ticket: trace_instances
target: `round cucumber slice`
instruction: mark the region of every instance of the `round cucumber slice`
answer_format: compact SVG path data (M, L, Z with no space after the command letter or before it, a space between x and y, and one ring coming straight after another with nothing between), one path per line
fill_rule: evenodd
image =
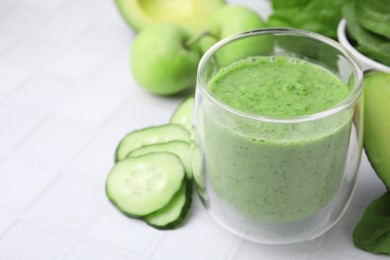
M181 103L177 108L172 116L170 120L171 123L177 124L183 126L187 131L191 132L192 130L192 118L194 103L194 97L190 96Z
M131 152L143 146L158 143L162 143L174 140L180 140L188 142L190 141L190 136L189 132L182 127L178 125L174 124L167 124L165 125L150 127L134 131L126 135L121 141L118 146L116 150L115 157L115 161L119 161L124 159Z
M106 182L106 192L109 199L118 209L127 215L134 217L141 217L152 213L166 206L180 188L183 182L185 175L185 170L179 158L175 154L165 153L153 153L138 157L130 158L126 159L115 164L108 176Z
M139 31L150 25L160 23L171 23L176 24L187 30L191 33L195 34L207 28L209 20L213 13L220 7L226 4L224 0L144 0L116 0L116 4L122 16L126 21L134 30Z
M156 212L144 217L145 222L155 228L163 230L176 228L183 224L188 214L191 205L192 199L192 183L188 183L185 180L180 189L174 196L167 206L161 209Z
M133 151L128 154L127 158L139 156L155 152L170 152L178 156L182 162L185 169L187 178L190 179L192 178L192 161L191 148L189 143L182 141L174 140L169 142L153 144L141 147Z

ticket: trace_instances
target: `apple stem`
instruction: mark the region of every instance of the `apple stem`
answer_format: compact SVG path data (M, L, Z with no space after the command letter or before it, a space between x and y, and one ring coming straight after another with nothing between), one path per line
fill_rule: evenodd
M193 45L200 41L203 37L208 36L212 36L210 37L218 38L209 31L207 30L205 31L204 31L200 33L194 37L189 40L184 44L187 49L191 48Z

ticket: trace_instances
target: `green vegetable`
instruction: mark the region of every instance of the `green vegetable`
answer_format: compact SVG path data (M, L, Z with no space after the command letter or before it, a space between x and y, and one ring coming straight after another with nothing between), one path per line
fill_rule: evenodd
M224 0L184 0L176 1L156 0L152 1L140 0L114 0L122 16L129 25L136 31L140 31L148 26L163 23L170 23L178 25L194 34L197 34L207 26L208 20L217 9L226 4Z
M368 207L365 212L362 218L356 227L353 233L353 241L356 247L371 253L378 254L385 254L390 255L390 192L387 192L378 199L374 200Z
M125 159L128 154L133 151L141 147L152 144L168 142L173 140L190 141L190 136L189 132L182 127L178 125L174 124L166 124L164 125L149 127L133 131L126 135L119 143L115 153L115 162Z
M370 162L376 173L388 188L390 190L390 162L389 158L390 152L390 101L390 73L388 73L377 71L371 71L364 74L364 145L365 151Z
M174 196L179 190L185 180L185 170L179 158L175 154L164 152L152 153L137 157L125 159L116 163L111 170L106 180L106 194L109 199L116 208L125 214L131 217L142 217L158 211L168 205Z
M378 61L383 64L390 66L390 39L383 36L367 30L363 27L360 24L361 17L357 17L357 10L360 8L358 3L352 2L344 6L343 10L343 14L347 21L347 29L350 38L356 42L356 49L360 52Z
M191 150L190 143L183 141L174 140L162 143L158 143L144 146L137 149L131 152L127 156L127 158L140 156L143 155L155 152L169 152L177 155L182 162L185 169L187 178L192 180L192 169L191 154Z
M154 228L162 230L173 229L180 227L184 222L187 218L191 206L192 200L192 183L184 181L180 190L176 193L167 206L145 217L144 218L145 222Z
M337 27L339 22L342 17L341 9L344 4L353 0L330 0L326 1L320 0L291 0L287 1L283 0L271 0L274 12L269 19L268 25L272 27L277 27L282 26L303 29L319 33L335 39L337 38Z
M191 97L186 98L177 108L172 116L170 120L170 123L177 124L185 128L188 132L192 132L192 116L194 104L195 99L194 96L189 96Z
M361 26L370 31L386 37L390 40L390 1L376 0L372 0L368 1L364 0L357 0L356 11L357 17L359 18L359 22Z

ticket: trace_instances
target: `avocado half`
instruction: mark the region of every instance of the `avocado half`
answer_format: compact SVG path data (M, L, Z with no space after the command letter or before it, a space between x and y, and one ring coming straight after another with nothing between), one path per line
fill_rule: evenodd
M220 7L226 4L225 0L116 0L116 4L122 16L131 27L136 31L140 31L147 26L158 23L173 23L179 25L193 34L196 34L203 30L207 27L209 20L214 12Z
M365 104L364 107L365 110L364 115L364 146L368 159L378 175L387 187L387 189L390 189L390 74L388 73L376 71L368 72L364 77L365 90L364 99Z

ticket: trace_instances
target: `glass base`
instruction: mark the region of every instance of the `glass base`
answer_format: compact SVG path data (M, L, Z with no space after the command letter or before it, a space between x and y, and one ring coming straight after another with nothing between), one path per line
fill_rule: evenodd
M239 213L234 209L219 198L212 189L208 189L206 198L201 198L204 206L207 210L210 216L221 226L228 231L240 237L253 242L271 245L279 245L305 242L319 237L335 225L345 212L352 196L352 191L346 192L341 190L329 203L316 214L303 220L286 223L267 223L252 219ZM340 205L338 202L348 200L347 204Z

